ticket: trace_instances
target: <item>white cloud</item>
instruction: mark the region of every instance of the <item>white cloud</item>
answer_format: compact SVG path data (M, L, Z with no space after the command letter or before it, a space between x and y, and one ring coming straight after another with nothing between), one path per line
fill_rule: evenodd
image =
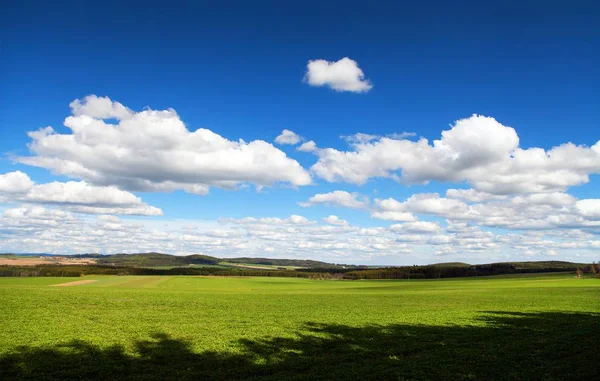
M306 142L301 145L297 148L298 151L307 152L314 152L318 149L315 142L311 140L311 141Z
M110 99L90 96L83 100L72 103L74 115L66 118L64 124L72 133L61 134L48 127L28 133L32 140L29 146L34 156L16 158L19 162L49 169L58 174L80 179L95 185L114 185L124 189L138 191L169 191L180 189L197 194L206 194L210 186L232 189L243 183L252 183L260 187L282 182L297 186L311 184L311 177L298 162L287 157L285 153L265 141L257 140L248 143L242 140L230 141L207 129L188 130L173 109L158 111L149 109L139 112L131 112L115 101L109 104ZM117 125L109 124L101 118L115 118L120 119Z
M306 218L307 217L296 215L292 215L289 217L289 221L291 224L298 225L303 225L312 223Z
M326 217L320 225L301 216L230 219L221 220L221 225L200 221L160 222L105 215L92 218L59 210L40 207L25 206L2 211L0 215L0 252L42 252L65 253L101 252L106 253L155 251L177 254L202 253L221 257L248 256L264 256L266 249L276 257L324 260L342 263L374 261L380 264L405 264L435 262L435 253L444 253L451 260L470 262L487 262L520 258L525 251L534 258L544 259L548 254L556 254L567 258L575 253L591 261L596 256L600 243L596 235L578 230L568 232L536 231L517 234L493 234L462 222L448 221L446 230L441 224L426 221L408 222L389 227L371 227L361 228L347 224L329 224L342 220ZM193 230L181 228L190 224L198 228Z
M553 192L551 193L530 194L525 196L518 196L513 198L513 202L518 203L522 202L525 203L541 205L546 205L558 207L566 206L570 206L574 205L577 200L576 198L568 194L560 192Z
M0 203L22 206L4 210L0 217L0 251L102 252L159 251L174 253L203 253L225 256L259 256L268 251L284 257L345 258L352 262L373 257L417 254L418 261L426 261L436 252L459 260L468 255L480 262L527 256L540 258L571 253L594 254L600 247L600 199L578 199L566 192L569 187L588 183L590 175L600 173L600 141L591 147L566 143L550 149L520 147L517 132L492 118L475 115L457 121L436 140L407 140L413 133L380 136L361 133L343 137L352 148L347 151L319 147L311 140L297 147L298 151L309 152L319 157L311 172L328 181L362 184L373 178L389 178L404 184L423 184L431 181L452 183L470 189L448 189L443 197L436 193L418 193L404 199L382 198L371 202L367 196L342 190L317 194L298 204L304 207L323 205L357 209L369 213L373 219L399 222L388 227L353 226L333 214L314 221L302 216L224 219L209 222L210 228L189 222L195 229L174 228L161 221L121 219L115 215L161 216L162 210L147 204L130 191L168 191L179 190L205 196L213 186L231 190L249 184L268 186L282 182L297 186L311 184L311 176L300 164L266 141L230 141L206 129L188 130L174 110L135 112L106 97L89 96L71 103L73 114L64 121L70 133L58 133L49 127L30 133L32 156L16 158L21 162L45 168L82 181L53 182L37 185L22 171L0 174ZM280 144L298 144L304 139L288 129L274 140ZM418 220L426 215L446 220L446 224ZM100 214L94 220L84 214ZM491 233L508 229L513 233Z
M339 136L343 139L350 143L355 144L369 143L369 142L380 139L384 136L371 134L359 133L351 135L344 136L346 135ZM402 140L407 138L416 136L416 133L410 132L404 132L400 133L393 133L385 136L387 138L394 140Z
M426 233L436 233L442 230L441 226L437 223L433 222L421 221L416 221L412 222L408 222L401 224L395 224L390 226L390 230L401 233L419 233L417 234Z
M378 219L391 221L402 222L406 222L415 221L416 217L411 213L407 212L391 211L374 211L371 213L371 217Z
M32 188L34 184L27 174L20 171L15 171L7 173L3 174L0 174L0 193L23 193L27 192Z
M593 220L600 220L600 199L583 199L585 200L580 200L576 202L575 206L578 212L583 216Z
M407 222L414 221L417 219L412 213L408 212L406 207L401 203L394 199L390 198L385 200L377 199L375 201L375 208L371 212L371 217L378 219L391 221L402 222Z
M493 200L501 200L506 198L508 196L502 195L496 195L485 192L474 190L476 189L448 189L446 192L446 197L454 199L460 199L471 202L481 202Z
M298 135L290 130L284 129L281 133L281 134L276 137L275 140L276 143L284 145L286 144L293 145L299 143L302 139L303 138Z
M70 103L73 115L77 116L86 115L98 119L108 119L112 118L119 119L126 119L133 116L134 112L118 102L114 102L108 97L99 97L95 95L88 95L82 100L77 99Z
M407 199L404 204L407 210L413 213L432 214L437 214L458 213L467 209L467 205L463 202L445 198L441 198L438 194L432 193L434 194L416 194ZM382 206L382 203L378 204Z
M67 223L70 221L75 221L74 217L71 213L59 210L48 209L41 207L24 207L20 208L8 209L3 212L3 216L9 218L16 220L24 220L35 223L58 225L61 223Z
M377 135L361 133L356 133L356 134L345 136L343 135L339 137L349 142L354 144L358 144L367 143L377 139L381 138L381 136Z
M401 221L411 221L415 220L413 213L421 214L444 215L453 212L459 213L467 209L467 205L460 201L444 198L440 198L438 194L415 194L402 203L392 198L386 199L375 199L375 211L372 213L372 217L382 219ZM398 218L385 218L395 216Z
M519 149L519 137L513 128L504 126L493 118L475 115L459 120L449 130L441 132L442 137L431 144L424 138L414 141L364 135L351 141L351 151L341 151L332 148L318 149L313 152L320 158L311 168L312 173L330 182L345 182L363 184L371 178L389 178L408 184L419 184L431 181L448 182L468 182L480 196L484 194L504 195L516 193L530 193L561 192L572 186L588 183L590 174L600 173L600 142L590 148L567 143L546 151L540 148ZM477 196L458 192L452 197L461 198Z
M39 204L52 204L67 208L71 211L75 212L97 214L117 214L154 216L162 215L162 211L158 208L144 204L140 198L129 192L121 190L113 186L95 186L82 182L54 182L37 185L24 173L18 171L0 175L0 202L23 202Z
M310 60L307 65L307 72L304 79L310 86L327 86L336 91L340 92L344 91L360 93L369 91L373 86L369 80L365 79L364 73L358 66L357 62L347 57L334 62L321 59L315 60Z
M297 215L292 215L287 218L283 219L275 217L265 217L261 218L247 217L240 219L223 218L219 220L220 223L225 224L250 225L277 225L281 226L288 225L308 225L316 223L307 219L306 217Z
M334 215L329 215L331 216L325 217L322 220L326 223L331 224L329 225L347 226L348 224L349 223L345 220L340 219L339 217Z
M369 205L369 201L367 197L362 196L357 193L351 193L344 191L337 190L332 192L320 194L317 194L311 197L305 202L298 203L300 206L307 207L318 205L322 205L342 207L357 209L361 209L365 208Z
M385 136L391 139L400 140L401 140L405 139L409 137L413 137L417 136L417 134L413 132L403 132L399 133L393 133Z
M467 204L459 200L440 197L437 193L427 194L415 194L402 202L391 198L383 200L375 199L375 209L371 217L392 220L392 218L384 218L387 214L392 215L405 213L430 215L451 220L456 224L459 220L467 223L490 227L498 227L515 230L534 229L572 229L587 228L591 229L600 227L600 206L597 199L578 200L572 196L564 193L557 192L537 194L520 195L477 203Z

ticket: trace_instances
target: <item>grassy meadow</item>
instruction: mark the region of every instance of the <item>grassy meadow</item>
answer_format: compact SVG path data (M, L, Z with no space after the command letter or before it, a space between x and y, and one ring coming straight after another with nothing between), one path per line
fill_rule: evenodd
M243 379L291 380L310 379L349 379L406 380L418 379L529 380L600 379L600 279L575 279L572 274L530 276L408 281L324 281L288 278L241 278L168 276L87 276L80 278L0 278L0 379L62 380L73 379L139 380L192 379L230 380ZM64 287L54 285L81 280L92 280L96 282Z

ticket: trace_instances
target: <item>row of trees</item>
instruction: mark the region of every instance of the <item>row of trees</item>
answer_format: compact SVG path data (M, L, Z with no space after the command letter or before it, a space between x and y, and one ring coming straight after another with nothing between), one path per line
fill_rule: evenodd
M549 263L547 267L538 267L524 268L514 263L497 263L481 265L438 265L377 268L347 269L302 269L294 270L246 269L206 267L180 267L161 269L121 266L83 265L50 265L28 266L0 266L0 277L37 277L44 276L77 277L88 274L111 275L159 275L234 276L287 277L322 279L346 279L350 280L371 279L428 279L470 277L538 272L558 272L573 271L579 277L586 273L600 277L600 266L593 264L585 266L574 264L570 267L563 264L555 265Z
M572 266L556 265L549 264L547 267L525 268L520 268L518 265L510 263L494 263L494 264L455 266L434 265L426 266L399 267L389 268L365 269L357 271L350 271L345 273L345 279L427 279L450 278L514 274L550 272L559 272L576 271L580 269L582 274L587 273L591 273L600 275L600 268L596 265L592 264L588 266L578 266L574 263Z
M115 266L73 265L42 265L38 266L0 266L0 277L42 277L46 276L69 277L77 277L85 275L168 275L217 276L249 276L272 277L295 277L300 278L323 277L329 275L328 273L319 273L299 272L292 270L271 270L249 269L227 269L206 267L202 268L180 267L182 268L158 269Z

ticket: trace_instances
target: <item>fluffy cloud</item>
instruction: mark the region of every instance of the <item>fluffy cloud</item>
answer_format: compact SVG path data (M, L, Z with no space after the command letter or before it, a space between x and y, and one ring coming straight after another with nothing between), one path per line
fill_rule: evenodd
M107 214L145 215L150 216L162 215L162 211L158 208L144 204L140 198L129 192L121 190L113 186L96 186L81 182L54 182L36 185L25 173L18 171L0 175L0 202L23 202L39 204L50 204L59 205L75 212L97 214Z
M459 120L450 129L442 132L441 138L430 143L424 138L414 141L384 137L363 136L359 139L354 138L350 142L352 150L343 152L333 148L315 149L314 153L320 158L310 171L329 182L342 181L362 185L371 178L390 178L408 184L426 183L430 181L449 182L468 182L479 193L470 195L456 191L451 197L478 199L486 194L503 195L518 193L538 193L563 191L570 187L587 183L591 174L600 173L600 141L590 148L567 143L546 151L540 148L519 149L519 139L515 130L499 123L493 118L475 115Z
M376 140L380 139L384 136L371 134L358 133L351 135L343 135L339 137L345 140L350 143L354 144L359 143L367 143ZM404 132L400 133L394 133L385 135L385 137L394 140L402 140L407 138L416 136L416 133L410 132Z
M310 86L327 86L336 91L342 92L344 91L360 93L369 91L373 86L370 81L364 78L364 73L358 66L357 62L347 57L338 61L332 62L321 59L309 61L307 65L307 72L304 79Z
M318 205L336 206L357 209L361 209L366 208L369 204L369 199L356 193L351 193L344 191L337 190L332 192L321 194L317 194L311 197L305 202L298 203L300 206L307 207Z
M28 192L32 188L34 184L27 174L20 171L17 171L4 174L0 174L0 193L21 193Z
M404 233L435 233L443 231L441 227L438 223L433 222L421 221L416 221L414 222L407 222L403 224L395 224L390 226L390 230L397 232Z
M502 195L496 195L485 192L474 190L476 189L448 189L446 192L446 197L454 199L461 199L470 202L481 202L493 200L501 200L506 198L508 196Z
M188 130L175 111L171 109L160 111L148 109L140 112L133 112L122 105L107 98L89 96L82 101L78 100L71 103L73 114L65 119L64 124L72 133L62 134L48 127L30 133L32 156L16 158L19 162L49 169L55 173L83 180L95 185L114 185L124 189L138 191L170 191L178 189L197 194L206 194L210 186L232 189L243 183L251 183L259 186L269 186L279 182L289 183L297 186L311 184L311 177L298 162L287 157L285 153L264 141L230 141L207 129ZM118 124L110 124L105 119L118 119Z
M284 129L281 133L281 134L276 137L275 142L282 145L287 144L293 145L298 143L303 139L298 135L290 130Z
M68 227L78 221L71 213L65 211L53 209L47 209L43 207L22 207L20 208L7 209L2 214L5 223L11 221L11 225L5 224L1 226L19 226L30 231L39 228L45 228L49 226L61 227L60 226Z
M427 194L416 194L401 202L391 198L383 200L376 199L374 203L376 212L372 213L372 217L391 220L393 218L381 218L387 214L399 214L404 213L429 215L452 220L489 227L498 227L515 230L534 229L597 229L600 225L600 201L595 199L579 200L572 196L564 193L556 192L550 193L519 195L497 200L468 204L459 200L441 197L437 193Z
M301 145L297 148L298 151L307 152L315 152L317 151L317 147L315 142L311 140L311 141L306 142Z
M328 181L362 184L373 178L389 178L404 184L423 184L433 180L471 189L448 189L443 196L437 193L418 193L401 201L391 198L370 200L366 196L341 190L316 194L298 205L305 207L321 205L359 209L377 219L396 222L389 227L357 227L332 214L314 221L302 216L222 219L209 229L192 221L193 229L163 227L163 221L135 223L114 215L162 215L162 210L148 205L130 191L170 191L179 189L204 196L213 187L232 189L248 184L267 186L282 182L297 186L311 184L311 176L300 164L272 145L263 141L230 141L206 129L188 130L174 110L136 112L106 97L89 96L71 103L72 113L64 122L70 133L59 133L48 127L30 133L32 156L16 158L20 162L49 169L53 172L80 180L37 184L21 171L0 174L0 203L20 203L22 207L4 210L0 218L0 251L117 252L153 250L175 253L204 253L223 256L262 256L266 253L317 259L345 258L353 262L383 256L392 257L416 254L417 262L430 261L434 252L458 260L467 256L481 262L525 255L539 259L571 252L595 254L600 247L600 199L578 199L565 192L570 187L587 183L590 175L600 173L600 141L591 147L566 143L550 149L520 147L516 131L489 117L475 115L455 122L438 140L407 139L412 133L385 136L358 134L342 137L352 149L346 151L320 147L312 140L299 145L296 150L315 154L319 159L311 168L312 173ZM280 144L298 144L304 139L286 129L274 140ZM495 234L491 228L509 229L515 233ZM431 215L441 222L419 221ZM342 61L327 64L328 70ZM84 214L101 214L96 219Z
M306 217L297 215L292 215L285 219L278 218L274 217L266 217L260 218L248 217L240 219L234 219L224 218L219 220L220 223L225 224L250 225L277 225L281 226L286 225L307 225L315 223L307 219Z
M383 200L377 199L373 208L368 198L357 193L351 193L340 190L322 194L317 194L311 197L305 202L297 203L303 207L308 207L318 205L322 205L366 210L370 211L372 217L377 219L401 222L409 222L418 220L412 213L406 211L402 204L393 199Z
M331 216L325 217L321 220L326 223L332 225L344 226L348 225L348 222L339 218L340 217L333 215L329 215Z
M395 211L391 211L388 210L384 211L374 211L371 213L371 217L378 219L391 221L402 222L406 222L415 221L417 218L411 213L407 212Z
M77 116L84 115L98 119L108 119L112 118L120 120L129 118L133 116L134 112L118 102L113 102L109 97L99 97L95 95L87 95L82 102L82 100L77 99L70 103L73 115Z
M415 221L416 217L412 213L408 212L406 207L401 203L394 199L390 198L385 200L377 199L375 201L375 207L371 213L371 217L378 219L400 222L408 222Z
M586 199L584 200L580 200L575 203L575 206L580 215L589 218L593 220L600 220L600 199Z
M485 231L461 221L448 221L445 227L440 223L424 221L410 222L384 227L361 228L347 224L330 224L337 218L325 217L322 225L301 216L225 219L220 224L195 221L183 221L172 226L163 223L155 224L148 220L132 220L104 214L93 218L50 208L27 206L5 210L0 215L0 252L47 252L60 253L105 252L109 253L124 252L156 251L178 254L201 253L223 257L242 256L265 256L314 259L332 261L337 263L366 262L385 264L401 263L406 264L435 262L435 253L446 256L446 260L470 262L486 262L521 258L524 252L533 259L543 259L556 254L579 260L595 260L600 242L594 234L580 230L543 232L539 231L500 235ZM182 228L190 224L197 226L192 230Z

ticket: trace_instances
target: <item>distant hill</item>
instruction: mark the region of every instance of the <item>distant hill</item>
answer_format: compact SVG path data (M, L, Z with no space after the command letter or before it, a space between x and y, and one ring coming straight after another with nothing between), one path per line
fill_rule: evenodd
M336 264L312 260L288 259L257 258L243 257L239 258L227 258L221 260L229 263L252 264L274 266L289 266L305 268L323 269L342 268L348 268L359 267L354 265L350 265Z
M254 258L249 257L231 258L221 258L197 254L185 256L178 256L153 252L148 253L122 254L103 255L93 253L87 254L79 254L71 257L88 258L92 258L96 260L98 264L114 266L137 267L178 267L194 265L200 266L204 265L228 267L234 264L238 267L251 266L273 266L306 268L317 269L346 269L359 268L360 266L336 264L312 260L292 259Z
M467 263L459 262L445 262L443 263L439 263L433 264L430 266L447 267L470 267L471 265Z
M96 253L89 253L65 256L61 257L94 259L98 265L120 267L145 268L205 267L258 269L314 271L332 271L343 272L362 271L373 272L378 269L385 272L400 271L404 273L426 270L432 272L440 271L447 272L451 270L458 274L467 271L487 271L491 269L505 269L501 272L511 272L572 271L590 265L583 263L575 263L563 261L542 261L504 262L473 265L461 262L449 262L420 266L362 266L331 263L313 260L297 259L253 258L252 257L222 258L197 254L185 256L179 256L154 252L149 253L119 254L104 255ZM52 254L40 253L17 254L7 253L0 254L0 258L29 257L52 257Z
M190 275L299 277L323 279L431 279L490 276L495 275L512 276L516 274L547 273L570 273L581 272L587 276L597 276L597 270L590 264L554 261L504 262L472 265L460 262L452 262L429 265L397 266L361 266L337 264L311 260L259 258L244 257L238 258L221 258L197 254L185 256L178 256L152 252L147 253L102 255L93 253L65 256L37 257L31 254L22 255L14 254L0 254L0 276L79 276L85 274L136 275Z
M503 262L499 264L507 264L515 266L516 269L524 269L531 270L551 268L560 269L570 270L574 269L578 266L583 266L588 265L583 263L576 263L564 261L528 261L524 262Z
M216 265L223 260L210 256L200 255L178 256L153 252L151 253L125 254L104 255L100 256L92 256L100 264L117 266L136 267L180 266L197 265Z
M432 264L427 266L442 267L467 267L480 266L503 265L511 266L517 270L525 270L548 269L548 268L557 269L573 270L580 266L584 266L589 265L584 263L576 263L564 261L526 261L524 262L500 262L485 264L473 265L461 262L449 262ZM405 267L403 266L393 266L396 267Z

